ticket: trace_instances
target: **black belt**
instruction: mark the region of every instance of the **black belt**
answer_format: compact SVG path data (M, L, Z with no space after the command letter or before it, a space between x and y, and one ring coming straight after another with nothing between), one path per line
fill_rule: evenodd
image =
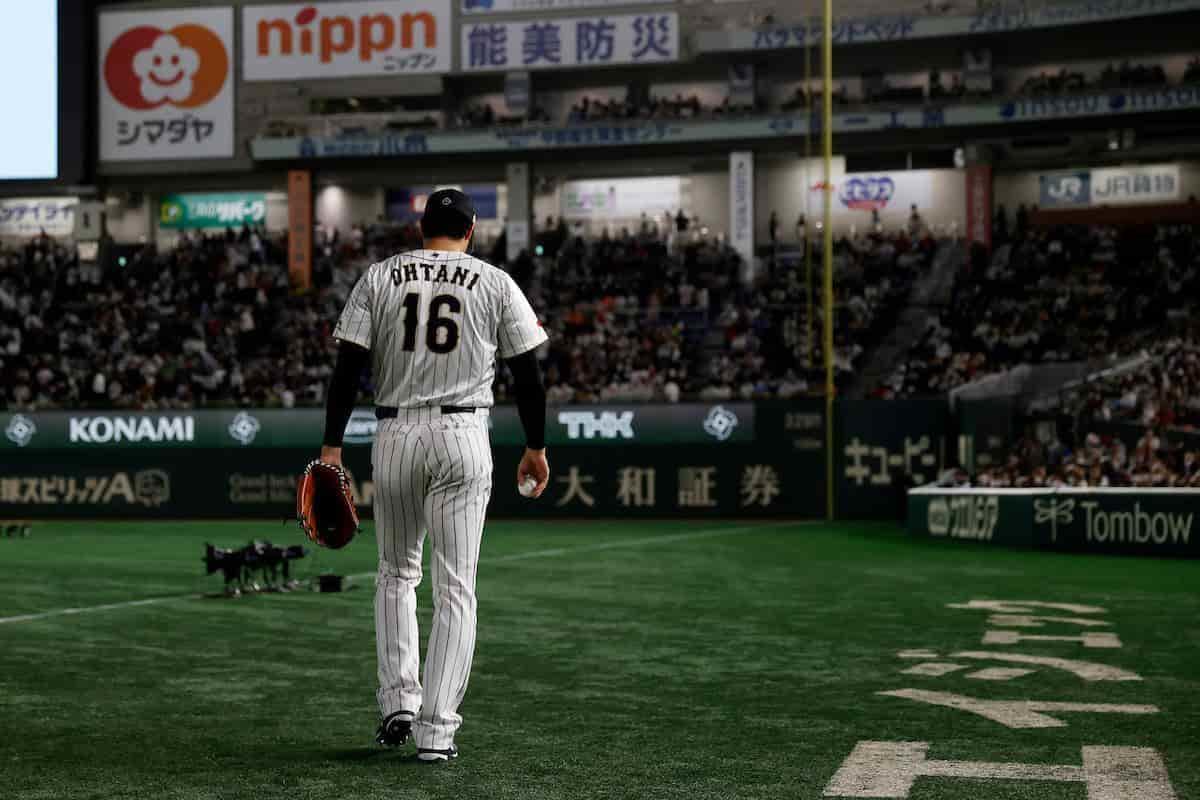
M399 414L400 409L396 407L377 406L375 409L375 415L378 420L397 418ZM443 415L454 414L473 414L477 409L473 407L447 405L440 407L440 411Z

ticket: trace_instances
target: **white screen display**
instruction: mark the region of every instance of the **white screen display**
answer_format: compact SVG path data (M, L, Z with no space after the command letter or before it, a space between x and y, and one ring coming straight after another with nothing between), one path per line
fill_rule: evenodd
M55 179L58 175L58 0L22 0L6 10L4 22L0 26L0 75L6 76L0 83L0 107L3 111L3 122L0 126L0 180Z

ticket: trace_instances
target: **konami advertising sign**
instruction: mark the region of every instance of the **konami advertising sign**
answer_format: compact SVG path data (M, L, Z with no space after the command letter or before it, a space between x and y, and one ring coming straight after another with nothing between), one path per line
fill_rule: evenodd
M266 81L382 75L447 73L451 68L451 0L357 0L350 2L326 2L244 6L242 10L242 36L243 80Z

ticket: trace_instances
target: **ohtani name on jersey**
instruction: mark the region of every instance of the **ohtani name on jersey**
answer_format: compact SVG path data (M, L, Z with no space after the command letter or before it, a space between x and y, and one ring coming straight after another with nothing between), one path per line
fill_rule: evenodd
M398 286L403 283L421 280L437 283L448 283L462 286L472 291L482 275L478 272L472 272L462 267L455 266L451 275L447 264L434 265L427 263L409 262L391 268L390 277L394 285Z

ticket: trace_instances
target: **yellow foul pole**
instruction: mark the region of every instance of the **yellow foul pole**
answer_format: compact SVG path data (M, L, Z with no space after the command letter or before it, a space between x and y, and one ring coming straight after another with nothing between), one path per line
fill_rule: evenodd
M822 121L823 149L823 326L824 339L826 445L826 487L827 519L833 520L835 512L834 501L835 494L833 413L835 392L833 326L833 240L832 217L832 81L832 0L824 0L822 48L823 64L823 98Z
M811 203L812 183L811 168L813 160L812 155L812 121L814 117L814 93L812 87L812 74L813 70L812 55L813 48L809 44L808 26L812 20L812 16L806 16L806 26L804 46L804 82L806 123L804 141L804 217L805 221L804 234L804 252L806 309L805 320L806 330L804 342L805 349L804 364L805 368L811 370L813 366L814 332L813 241L814 229Z

